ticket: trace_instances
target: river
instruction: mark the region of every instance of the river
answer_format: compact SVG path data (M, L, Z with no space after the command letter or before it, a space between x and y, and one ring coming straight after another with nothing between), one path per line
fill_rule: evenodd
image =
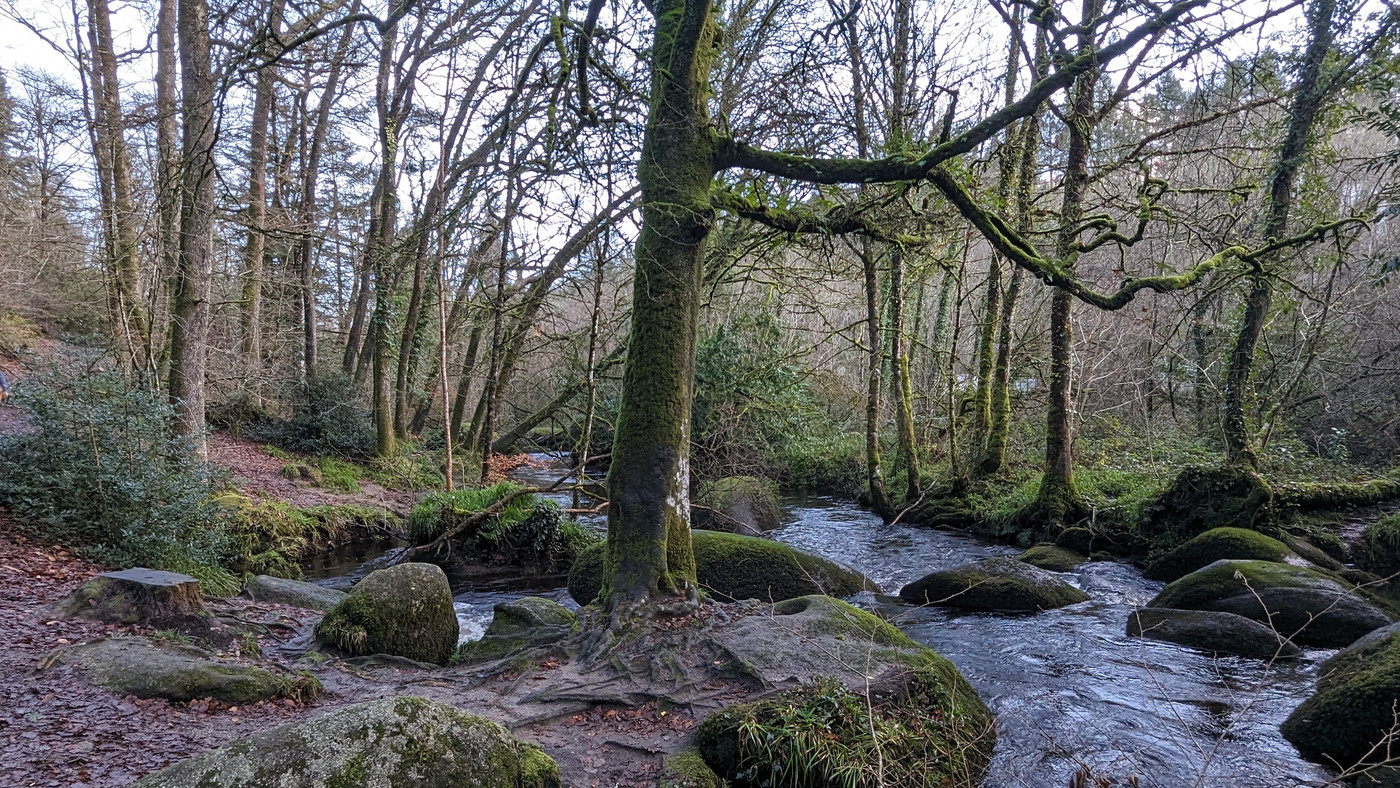
M1333 652L1309 649L1301 660L1273 664L1233 657L1213 658L1193 649L1124 635L1128 614L1160 591L1162 583L1145 580L1137 569L1117 562L1093 562L1063 578L1091 596L1088 602L1034 615L964 613L929 607L898 609L895 622L905 633L954 662L998 716L998 739L986 788L1057 788L1068 785L1081 768L1116 785L1169 788L1292 788L1328 784L1328 772L1302 758L1279 733L1278 726L1312 691L1319 662ZM1017 551L956 533L885 524L852 502L800 495L784 500L784 525L770 535L779 541L859 569L892 595L905 583L930 572ZM464 640L480 638L497 602L530 594L545 596L576 607L563 588L515 587L453 588ZM522 468L514 476L523 483L547 487L561 475L558 465ZM602 517L590 517L583 524L600 531L606 527ZM392 557L376 556L352 577ZM344 574L345 565L316 574ZM851 600L859 604L874 603L873 595ZM568 506L568 494L550 496Z

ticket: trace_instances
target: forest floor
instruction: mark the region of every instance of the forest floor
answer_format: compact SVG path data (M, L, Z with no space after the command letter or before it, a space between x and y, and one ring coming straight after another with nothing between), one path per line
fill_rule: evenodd
M129 785L144 774L238 738L345 704L392 695L419 695L507 724L520 738L540 744L559 763L566 785L576 788L651 788L661 773L663 756L680 750L703 711L749 696L749 687L713 683L697 707L594 702L585 688L554 700L528 700L543 686L581 687L593 683L565 658L547 660L526 674L503 673L484 681L472 668L433 669L398 660L373 658L308 660L292 641L304 641L318 613L243 599L209 601L219 616L274 623L286 636L260 634L261 664L312 671L328 692L315 702L273 701L234 707L206 700L183 703L122 697L83 682L70 665L40 669L50 653L71 645L122 634L155 634L137 627L121 627L54 617L50 607L104 568L29 537L10 518L0 517L0 643L0 740L0 787L106 788Z
M287 460L271 456L258 442L220 432L209 436L209 461L231 473L233 486L245 495L282 501L295 506L351 504L382 508L406 517L416 502L418 495L411 491L389 489L367 479L359 479L360 493L340 492L289 479L281 475L282 468L287 465Z

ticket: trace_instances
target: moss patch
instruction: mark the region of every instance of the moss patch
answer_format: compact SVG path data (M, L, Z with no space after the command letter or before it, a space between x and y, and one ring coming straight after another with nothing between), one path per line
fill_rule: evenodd
M692 747L666 758L663 763L663 774L658 783L657 788L725 788L727 783L714 772L705 761L697 749Z
M1284 543L1253 530L1229 527L1222 527L1206 531L1160 556L1149 564L1144 573L1148 579L1172 581L1221 559L1257 560L1280 563L1295 553Z
M562 510L551 501L540 500L531 494L520 494L523 487L513 482L503 482L489 487L431 494L415 507L409 518L409 537L417 544L425 544L454 529L462 528L453 538L454 554L476 563L517 566L539 573L560 573L571 565L581 550L598 542L597 537L583 529L577 522L564 516ZM504 501L499 510L485 517L481 514Z
M1076 552L1052 545L1037 545L1025 551L1016 559L1041 569L1058 572L1070 572L1087 560L1084 556Z
M1007 558L992 558L948 570L932 573L904 586L899 592L902 600L915 604L929 604L978 610L1033 612L1066 606L1089 600L1088 595L1065 583L1050 573L1018 560Z
M878 586L858 573L827 560L770 540L712 531L696 530L691 533L698 582L701 588L719 599L732 600L755 598L766 601L777 601L813 594L848 596L863 590L878 590ZM598 544L581 552L569 574L568 587L571 596L582 605L593 602L602 586L604 544Z

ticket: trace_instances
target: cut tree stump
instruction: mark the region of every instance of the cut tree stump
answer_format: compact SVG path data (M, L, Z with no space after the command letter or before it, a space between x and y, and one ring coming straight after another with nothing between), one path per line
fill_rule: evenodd
M188 575L142 568L100 574L87 581L59 606L59 612L66 617L81 617L118 625L137 625L163 630L174 630L196 637L219 640L230 637L205 606L198 580Z

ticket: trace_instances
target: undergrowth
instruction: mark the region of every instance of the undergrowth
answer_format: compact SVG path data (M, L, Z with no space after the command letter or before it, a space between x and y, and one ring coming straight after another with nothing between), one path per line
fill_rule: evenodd
M470 523L474 517L509 496L514 496L499 511L472 524L456 535L454 542L469 557L491 563L519 565L550 572L567 570L579 552L598 539L572 519L565 517L558 505L530 494L516 495L525 488L516 483L507 481L489 487L431 494L416 506L410 515L408 525L409 539L417 544L426 544L455 528Z

